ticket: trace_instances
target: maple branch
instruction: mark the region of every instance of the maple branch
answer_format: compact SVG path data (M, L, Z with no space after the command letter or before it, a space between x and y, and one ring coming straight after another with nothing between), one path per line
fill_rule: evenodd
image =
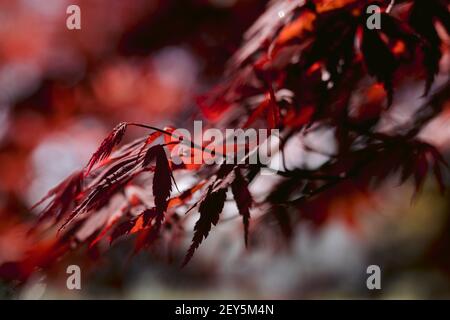
M339 178L327 184L325 184L307 193L296 199L289 201L285 203L286 206L290 205L295 206L301 204L306 200L328 189L333 187L343 180L347 178L347 176L341 178Z
M179 142L183 141L187 141L190 145L191 147L204 152L208 152L209 154L213 156L218 154L219 155L223 157L226 157L226 155L222 153L218 152L209 149L201 146L189 139L186 139L182 136L178 136L168 131L155 127L143 124L137 123L128 123L128 125L135 126L152 130L157 131L168 136L175 138L179 140Z

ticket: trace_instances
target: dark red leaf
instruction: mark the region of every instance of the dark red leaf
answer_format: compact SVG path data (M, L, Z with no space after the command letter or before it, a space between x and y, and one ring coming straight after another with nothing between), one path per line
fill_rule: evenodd
M139 160L141 155L146 147L151 144L159 137L163 134L162 133L158 131L157 131L150 134L149 135L139 151L138 156L136 160L137 161Z
M163 214L167 210L168 200L170 196L172 189L172 182L174 180L168 159L167 158L164 147L163 145L156 145L149 149L146 154L143 163L143 167L147 166L155 159L155 171L153 179L153 195L155 200L155 204L156 210L159 214Z
M156 240L160 233L161 227L164 220L164 213L158 213L156 209L151 209L146 211L144 217L143 216L145 228L139 232L135 245L134 254L135 254L142 250L143 248L148 247L153 244L155 240ZM153 221L154 219L154 223L150 226L147 226Z
M125 133L127 126L127 122L122 122L116 126L108 136L108 137L104 139L97 151L93 154L87 166L86 175L88 175L94 165L98 162L108 157L111 153L114 147L120 143Z
M110 237L109 238L110 244L111 244L117 239L120 237L128 234L134 226L136 221L136 219L131 219L133 220L129 220L125 221L118 225L114 229L111 233Z
M199 209L200 217L196 224L194 228L194 236L192 240L192 243L184 260L183 265L184 266L189 262L193 255L195 251L201 243L208 235L212 225L216 225L218 222L220 213L222 212L226 198L226 193L227 189L225 188L214 191L210 188L207 195L200 205Z
M251 194L248 189L248 183L241 173L238 167L234 172L235 174L235 178L231 185L231 189L238 208L239 212L243 219L244 231L244 236L246 247L248 244L249 223L250 217L250 208L252 205L252 198Z
M60 230L64 229L76 216L94 209L98 210L109 202L110 198L117 192L124 189L122 188L139 172L133 171L135 168L135 159L133 158L120 160L121 162L111 167L108 171L103 174L100 182L90 188L90 192L76 208L72 212L60 228Z
M46 196L33 206L33 209L52 197L51 202L44 208L40 214L39 223L51 217L55 217L58 222L64 214L68 211L70 207L74 204L77 197L82 191L83 187L83 173L80 171L78 171L69 176L69 177L57 186L48 192Z
M123 222L116 226L112 232L109 238L111 244L120 237L133 233L139 232L143 229L147 228L151 223L153 219L157 216L155 208L153 208L144 210L141 214L136 217L129 220Z

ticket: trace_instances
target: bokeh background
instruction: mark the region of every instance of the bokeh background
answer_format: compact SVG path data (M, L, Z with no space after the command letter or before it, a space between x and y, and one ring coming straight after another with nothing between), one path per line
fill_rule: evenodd
M25 236L34 216L29 208L49 190L73 171L85 165L99 143L115 124L124 121L138 121L161 127L168 125L176 126L202 117L195 103L195 97L217 83L223 74L227 61L240 44L243 33L264 10L267 1L248 0L0 0L0 263L21 258L32 240ZM232 221L220 224L198 251L197 256L187 268L182 269L169 258L144 252L128 262L129 243L122 241L100 256L87 256L85 252L65 258L46 275L37 273L24 287L0 282L0 297L29 299L52 298L123 298L127 299L224 298L450 298L450 203L448 195L441 196L434 182L429 180L420 196L410 201L415 187L410 183L399 188L393 181L369 199L361 199L357 224L337 218L319 229L306 224L300 224L291 246L261 246L245 249L241 241L236 241L236 224ZM448 103L445 110L427 129L424 136L450 158L450 107ZM65 266L75 263L83 266L82 291L68 291L65 285ZM366 287L366 268L373 263L382 268L382 291L369 291ZM66 29L66 8L70 3L81 6L82 30ZM348 211L346 198L335 205L335 210ZM449 76L448 47L441 64ZM142 135L138 130L130 130L127 140ZM264 237L263 232L252 230L253 237ZM402 116L400 107L396 116Z

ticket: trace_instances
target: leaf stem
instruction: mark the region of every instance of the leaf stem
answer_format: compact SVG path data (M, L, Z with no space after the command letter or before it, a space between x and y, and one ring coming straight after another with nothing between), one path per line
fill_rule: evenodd
M175 138L179 140L179 142L184 141L184 137L180 136L178 136L166 130L165 130L155 127L143 124L137 123L128 123L128 125L135 126L152 130L157 131L168 136ZM214 150L209 149L199 145L189 139L187 139L187 141L190 145L191 147L201 151L209 153L211 155L217 155L217 154L223 157L226 157L226 155L222 153L219 153Z

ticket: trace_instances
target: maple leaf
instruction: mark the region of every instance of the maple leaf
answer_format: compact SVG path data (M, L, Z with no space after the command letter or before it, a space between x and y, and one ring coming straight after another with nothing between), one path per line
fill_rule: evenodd
M49 191L48 194L32 207L32 210L38 206L50 198L51 198L51 202L40 212L39 222L42 222L47 219L51 217L55 217L56 221L59 221L61 218L68 210L75 201L77 196L82 192L83 186L83 174L80 170L71 175L57 186Z
M276 172L282 179L264 195L264 217L275 217L285 238L293 238L294 224L306 218L321 227L343 205L342 216L353 224L353 217L360 202L369 203L371 193L393 175L399 175L402 184L409 178L415 184L417 194L421 189L428 175L432 170L441 190L445 188L442 171L447 164L435 148L416 139L424 125L442 110L447 97L443 97L423 107L408 124L391 128L387 134L376 131L380 120L384 120L386 93L391 104L394 89L416 78L417 64L416 53L423 54L427 80L426 89L427 93L439 69L442 41L434 25L438 22L448 31L450 22L446 1L438 0L421 1L405 0L397 3L395 11L382 13L382 30L370 30L365 27L364 9L369 2L380 4L383 8L391 1L321 0L279 0L271 2L266 13L246 33L244 43L231 60L226 80L207 94L196 100L200 108L216 127L225 128L235 127L278 128L282 131L283 156L293 138L303 140L304 136L323 128L332 129L337 145L336 151L330 153L305 147L305 151L321 154L328 160L320 167L308 170L303 167ZM174 165L166 155L171 151L175 128L161 129L138 123L120 123L108 136L92 156L83 173L72 176L51 191L43 200L51 200L41 217L54 216L58 220L74 206L72 213L66 221L70 226L48 250L37 250L33 259L27 261L28 265L45 266L53 262L77 240L94 244L108 235L111 243L120 237L132 234L136 235L135 253L154 243L162 231L162 226L175 226L183 231L185 219L171 221L197 191L206 190L192 208L199 206L199 218L195 225L193 239L182 265L188 264L197 249L218 222L223 209L227 191L231 191L243 223L245 244L248 245L252 197L248 185L260 172L261 166L250 167L245 177L243 167L225 163L220 166L192 165ZM154 175L151 188L155 207L141 211L137 216L133 213L146 207L145 201L134 201L125 195L133 188L144 194L150 193L146 178L133 180L141 174L150 172ZM112 152L124 136L128 125L156 131ZM175 184L172 172L179 169L196 180L189 189L170 198ZM116 197L125 202L126 213L111 216L109 201ZM83 226L90 226L85 238L78 237ZM154 141L162 135L166 144L153 146ZM104 213L112 219L97 219ZM363 89L368 84L374 87L368 92ZM366 70L378 83L367 78ZM360 108L356 117L352 107ZM192 143L191 148L203 148Z
M134 171L135 167L135 157L129 157L122 160L112 166L102 175L99 183L91 186L88 194L76 207L60 228L60 230L64 229L72 220L80 214L87 212L91 210L98 209L102 207L109 202L111 196L123 188L138 172Z
M129 210L131 206L127 202L126 204L119 208L109 213L109 217L106 220L105 226L103 228L94 239L90 242L89 247L90 249L94 246L100 241L118 224L122 217L128 214L129 214ZM88 220L87 224L92 225L91 221Z
M145 247L149 247L156 240L160 233L161 227L165 218L163 214L159 214L155 208L144 211L142 216L143 222L143 227L136 229L136 225L130 232L139 232L135 245L134 254L136 254L140 251ZM152 225L150 224L154 221Z
M122 122L115 127L109 135L105 138L96 152L92 156L88 163L87 168L85 175L88 175L94 165L98 162L108 157L111 153L114 147L120 143L125 133L127 126L127 122Z
M103 238L111 231L109 237L109 242L111 246L118 238L123 236L138 233L149 228L153 228L159 231L163 219L158 219L159 216L163 217L164 216L158 215L155 208L145 210L135 217L124 221L118 224L118 219L116 219L106 226L104 230L91 242L90 246L93 246ZM157 222L151 226L153 219Z
M231 184L231 189L238 208L239 212L243 219L244 229L244 236L246 247L248 244L249 223L250 217L250 208L252 205L252 198L251 194L248 189L248 183L242 174L239 168L234 169L235 178Z
M157 131L150 134L142 145L140 150L139 151L138 156L136 160L137 161L140 159L141 155L147 146L152 144L157 138L159 138L162 134L162 133Z
M135 224L137 219L131 219L133 220L128 220L121 223L114 228L109 238L110 244L111 244L118 238L127 234L131 231Z
M194 229L194 234L191 245L186 255L182 266L185 266L191 259L195 251L199 246L203 240L207 237L211 229L211 226L217 224L219 220L219 216L223 209L226 196L227 189L223 188L216 191L213 191L211 187L210 187L204 200L200 204L199 208L200 218L196 223Z
M155 160L155 170L153 178L153 193L155 200L155 206L158 214L163 214L167 210L168 200L170 196L172 189L172 182L174 179L166 153L163 145L157 145L150 148L145 155L144 160L142 166L144 167L148 166L151 161Z

